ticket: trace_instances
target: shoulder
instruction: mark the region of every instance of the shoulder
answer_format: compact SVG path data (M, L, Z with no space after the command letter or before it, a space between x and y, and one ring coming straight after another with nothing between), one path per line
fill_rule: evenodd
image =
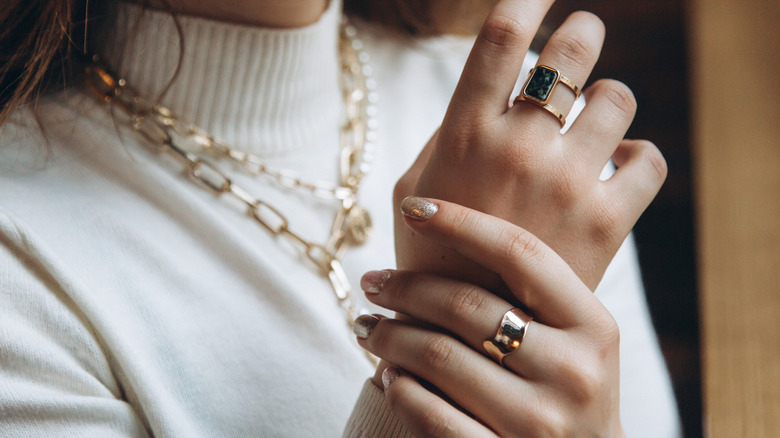
M98 106L96 102L77 89L69 89L44 96L34 102L25 105L16 110L0 128L0 178L26 171L38 171L52 164L52 159L74 152L83 151L98 139L93 135L109 126L95 118L106 117L106 111Z
M137 175L137 154L131 156L127 144L137 141L133 136L120 134L108 111L89 96L74 90L70 90L42 98L34 107L20 108L0 129L0 210L17 223L26 227L40 239L50 244L67 241L94 229L94 222L102 215L110 213L113 204L130 199Z

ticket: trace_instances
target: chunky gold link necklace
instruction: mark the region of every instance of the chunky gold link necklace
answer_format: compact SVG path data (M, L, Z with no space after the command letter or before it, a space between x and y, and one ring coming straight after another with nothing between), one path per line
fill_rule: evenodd
M86 82L99 99L120 109L128 118L127 122L155 152L172 156L184 165L185 172L193 182L217 195L229 195L244 204L250 217L274 236L285 238L302 249L307 258L328 281L339 304L344 310L350 328L359 313L351 294L352 288L341 262L346 250L350 247L364 244L369 238L372 226L369 214L358 202L359 185L369 168L376 138L376 94L367 55L363 50L355 28L344 20L340 27L339 54L341 65L341 87L344 95L346 119L341 131L341 147L339 161L339 182L335 184L319 181L308 181L295 171L271 168L261 157L234 149L213 137L195 125L184 123L168 108L147 100L94 56L85 69ZM252 175L264 175L283 188L307 192L318 198L337 201L339 205L326 244L315 243L290 228L288 219L281 211L237 185L213 162L198 153L209 153L212 157L232 160L240 164L242 169ZM376 358L366 352L369 359L376 365Z

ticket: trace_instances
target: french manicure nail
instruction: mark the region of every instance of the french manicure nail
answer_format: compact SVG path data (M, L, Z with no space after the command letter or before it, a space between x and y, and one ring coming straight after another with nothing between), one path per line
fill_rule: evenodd
M382 381L385 388L389 387L392 383L400 377L400 375L397 369L390 367L384 370L382 374Z
M377 324L380 320L376 316L370 315L362 315L355 319L352 329L355 335L363 339L368 338L369 334Z
M413 196L409 196L404 198L400 205L402 213L407 216L419 220L426 220L431 218L438 210L438 205L424 198Z
M387 280L391 277L391 271L370 271L364 274L361 280L361 287L366 293L376 294L380 293L383 289Z

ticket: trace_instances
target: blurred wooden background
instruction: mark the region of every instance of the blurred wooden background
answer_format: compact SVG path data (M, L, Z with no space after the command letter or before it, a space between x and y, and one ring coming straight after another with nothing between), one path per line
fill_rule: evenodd
M776 0L693 0L690 7L694 143L700 262L705 433L712 437L780 437L780 101L780 3Z
M668 163L669 175L659 195L634 228L648 301L664 355L671 373L686 437L702 436L702 417L699 333L694 218L692 187L688 55L686 16L686 6L683 0L558 0L548 16L548 24L557 27L570 12L579 9L592 11L605 22L607 33L603 53L591 78L607 77L621 80L633 89L638 102L638 113L626 137L650 139L661 149Z
M604 51L593 77L612 77L627 83L636 94L640 109L628 137L652 139L664 153L671 172L659 196L634 229L649 303L673 381L686 437L780 437L780 102L780 0L620 0L558 0L547 21L555 26L573 9L591 10L603 19L608 30Z

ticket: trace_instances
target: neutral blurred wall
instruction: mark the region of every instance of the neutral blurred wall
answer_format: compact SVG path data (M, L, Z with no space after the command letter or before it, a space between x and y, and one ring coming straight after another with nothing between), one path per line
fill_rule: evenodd
M702 331L705 432L712 437L780 437L780 0L693 0L689 12L691 28L691 82L694 95L692 111L695 144L694 153L698 215L701 327Z

